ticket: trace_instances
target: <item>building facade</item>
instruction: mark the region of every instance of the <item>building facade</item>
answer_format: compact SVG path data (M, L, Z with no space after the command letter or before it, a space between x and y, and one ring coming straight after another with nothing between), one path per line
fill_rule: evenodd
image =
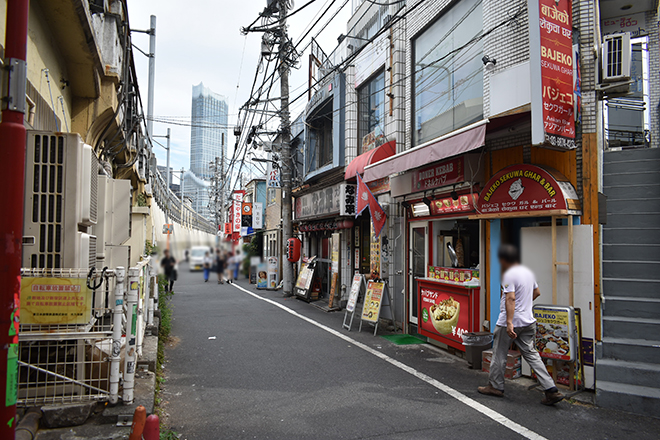
M209 200L208 185L204 185L198 180L209 182L213 177L211 166L216 157L220 157L220 163L224 164L226 159L227 141L228 106L225 97L215 93L201 83L193 87L191 116L192 116L190 158L190 171L200 180L186 178L184 184L185 194L194 200L193 206L196 211L206 218L211 218L214 214L209 211Z
M503 4L494 0L412 1L400 3L353 2L353 14L337 49L328 57L313 45L309 71L312 88L305 113L302 182L294 191L296 217L305 256L339 269L339 283L348 287L355 272L386 281L398 326L450 350L463 351L461 335L469 331L493 331L498 318L501 274L496 255L500 243L513 243L521 249L523 263L535 270L543 296L536 302L579 311L580 378L572 377L566 364L548 362L563 384L576 383L597 391L598 403L637 412L652 412L657 409L656 385L631 378L622 386L615 377L644 377L643 371L655 370L660 361L656 338L658 323L650 317L657 303L657 279L646 270L658 264L656 236L652 229L657 197L646 191L657 184L657 135L659 91L657 2L610 2L519 0ZM383 232L375 238L370 211L348 217L342 198L347 188L354 188L359 174L388 216ZM460 303L460 312L446 333L430 317L429 306L439 299ZM328 296L329 284L323 268L319 276L323 298ZM612 57L611 48L622 48L622 58ZM640 197L624 198L625 191L635 191ZM631 283L638 286L634 295L624 287ZM627 234L625 244L616 234Z

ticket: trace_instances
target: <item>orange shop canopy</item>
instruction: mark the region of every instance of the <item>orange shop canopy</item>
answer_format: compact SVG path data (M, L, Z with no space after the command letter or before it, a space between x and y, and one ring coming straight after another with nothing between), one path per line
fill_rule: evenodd
M355 178L357 174L362 175L366 166L381 161L394 155L396 151L396 141L392 140L366 152L360 155L353 160L351 162L348 166L345 173L345 180Z

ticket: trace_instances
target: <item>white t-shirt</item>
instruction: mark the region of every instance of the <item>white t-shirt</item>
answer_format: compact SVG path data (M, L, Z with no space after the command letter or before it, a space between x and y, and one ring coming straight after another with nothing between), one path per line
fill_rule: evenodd
M213 262L213 258L210 256L205 256L203 259L203 264L211 266Z
M506 311L506 293L515 292L515 308L513 320L514 327L525 327L530 325L536 321L533 315L533 293L534 289L538 288L534 275L531 270L524 266L520 265L515 265L506 271L503 277L502 284L502 292L500 300L500 314L497 322L497 326L506 327L507 314Z

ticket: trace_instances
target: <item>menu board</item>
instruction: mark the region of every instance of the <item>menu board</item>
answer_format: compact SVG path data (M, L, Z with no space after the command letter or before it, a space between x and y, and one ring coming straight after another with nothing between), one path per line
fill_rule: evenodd
M349 312L353 312L357 303L359 295L363 280L363 274L355 274L353 280L351 287L347 304L346 309Z
M436 283L420 281L418 285L419 293L419 318L420 333L446 343L453 342L455 346L462 348L462 335L467 332L472 331L470 323L470 297L467 293L459 293L458 289L444 289L442 285Z
M296 295L308 298L314 276L315 268L315 264L302 263L302 264L298 279L295 286L295 291Z
M576 359L576 354L575 337L576 339L575 312L573 307L565 306L543 305L535 305L533 309L534 316L537 322L536 339L536 349L540 353L541 357L566 361L572 361Z
M452 283L463 285L479 285L479 270L475 269L466 269L442 267L432 266L428 266L427 277L435 280Z
M376 323L378 322L384 288L384 282L379 282L369 281L367 285L367 289L364 302L362 314L362 320Z

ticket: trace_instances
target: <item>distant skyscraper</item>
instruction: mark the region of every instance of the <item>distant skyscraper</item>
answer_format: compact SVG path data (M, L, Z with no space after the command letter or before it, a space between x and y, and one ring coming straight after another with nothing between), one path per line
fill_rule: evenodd
M212 172L209 164L219 157L224 161L226 157L227 143L228 106L225 97L215 93L201 83L193 87L192 102L192 113L190 169L199 179L208 182L212 179ZM208 210L209 198L208 185L204 185L192 178L185 178L185 195L193 199L193 209L205 217L212 219L214 215Z

